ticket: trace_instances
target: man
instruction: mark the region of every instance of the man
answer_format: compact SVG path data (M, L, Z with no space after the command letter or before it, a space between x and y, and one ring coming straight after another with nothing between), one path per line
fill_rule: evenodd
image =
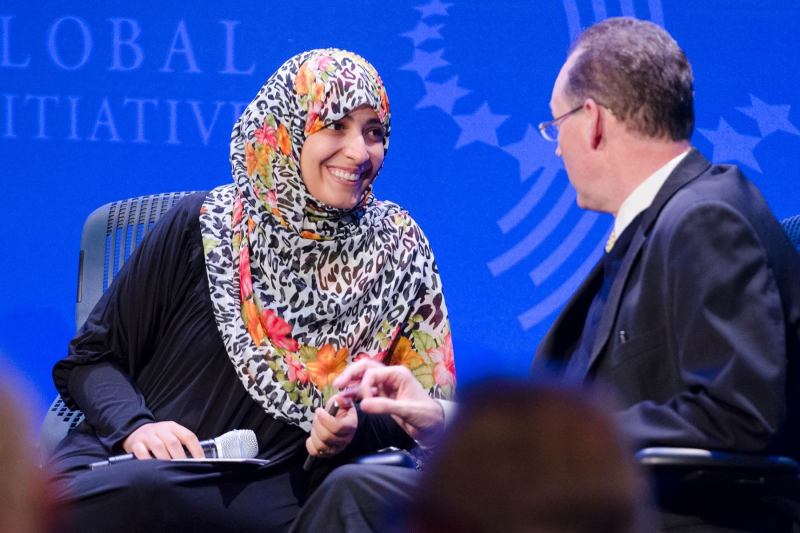
M712 165L688 143L694 126L692 70L684 54L665 31L652 24L631 19L609 19L587 30L574 46L555 83L550 106L555 119L540 126L543 134L555 140L582 208L611 213L616 218L606 255L566 306L538 348L532 372L553 368L569 381L598 381L612 386L620 407L617 417L621 430L638 446L696 447L727 451L797 453L797 364L792 359L800 353L800 280L798 258L760 193L734 166ZM711 531L732 521L744 532L754 527L770 528L754 510L753 500L743 507L716 492L692 500L662 493L663 527Z
M547 134L556 128L558 147L581 207L613 214L616 242L561 313L537 351L533 368L560 367L568 380L599 379L613 386L624 410L619 415L621 426L638 445L691 446L745 452L761 452L782 447L780 428L787 414L787 363L790 354L800 354L800 280L797 256L757 189L734 166L710 165L688 142L694 126L692 72L684 54L666 32L652 23L625 18L605 20L589 29L578 39L556 80L550 105L556 119L540 127Z
M586 30L572 47L554 85L550 105L554 119L539 126L544 137L556 142L581 208L613 214L615 221L607 253L568 303L540 345L533 362L534 377L549 369L570 382L601 381L618 395L620 427L637 446L682 446L741 452L796 452L796 414L797 356L800 352L800 261L758 190L732 165L712 165L689 144L694 125L692 70L683 52L664 30L649 22L628 18L607 19ZM406 399L396 387L381 409L403 419L408 414ZM379 379L368 376L373 370L355 369L368 380L367 397L379 389Z

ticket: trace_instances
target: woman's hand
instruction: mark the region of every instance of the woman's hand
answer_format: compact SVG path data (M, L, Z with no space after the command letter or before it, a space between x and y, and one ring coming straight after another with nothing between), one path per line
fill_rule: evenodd
M330 408L334 400L339 403L339 409L335 416L331 415L327 409L317 407L310 435L306 441L306 447L310 456L320 456L333 455L339 453L353 440L357 427L357 413L348 395L339 394L329 400L326 408Z
M390 414L399 425L413 438L422 445L428 446L436 443L444 428L444 412L440 403L430 397L408 368L400 365L386 366L374 361L366 359L348 366L332 384L336 387L348 387L351 392L361 398L361 410L366 413L378 414L383 413Z
M133 431L123 442L123 448L126 452L131 453L138 459L181 459L186 458L185 448L193 458L204 458L205 454L196 435L188 429L172 421L165 421L145 424Z

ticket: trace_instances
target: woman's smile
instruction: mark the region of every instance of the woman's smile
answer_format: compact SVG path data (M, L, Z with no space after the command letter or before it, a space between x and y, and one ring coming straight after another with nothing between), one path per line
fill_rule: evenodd
M368 178L369 176L370 165L364 165L355 168L351 167L348 168L339 166L327 165L325 167L328 171L337 181L346 185L357 185L358 180Z

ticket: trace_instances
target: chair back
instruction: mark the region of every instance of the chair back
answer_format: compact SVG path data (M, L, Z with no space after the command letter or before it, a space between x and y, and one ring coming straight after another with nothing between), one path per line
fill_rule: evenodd
M800 214L783 219L781 222L784 230L791 242L796 249L800 250Z
M108 289L119 270L146 233L162 215L166 213L177 201L191 192L175 192L142 196L109 203L98 208L90 214L83 226L79 259L76 313L76 330L81 327L103 293Z
M192 191L147 195L109 203L94 210L87 218L83 226L79 256L76 314L76 330L81 327L103 293L111 284L119 270L146 233L180 198L192 193ZM59 442L84 419L81 411L69 409L59 395L55 399L48 410L41 428L39 447L39 458L42 465L46 462Z

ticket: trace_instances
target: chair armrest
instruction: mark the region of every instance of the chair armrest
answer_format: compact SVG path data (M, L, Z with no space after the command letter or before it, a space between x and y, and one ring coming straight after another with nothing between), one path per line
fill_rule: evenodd
M639 450L634 457L641 466L652 468L664 468L708 470L724 470L734 472L756 472L764 474L775 475L797 476L800 472L800 467L796 460L785 456L731 453L695 448L661 447L650 447Z
M664 447L652 447L639 450L635 455L636 460L648 474L657 504L670 512L695 516L699 513L718 513L727 517L736 512L778 521L785 520L800 525L800 467L794 458L783 456L733 453L694 448ZM781 527L780 531L798 531Z
M354 462L358 464L379 465L395 466L414 469L416 466L416 462L412 454L407 451L393 447L380 450L376 453L359 457Z

